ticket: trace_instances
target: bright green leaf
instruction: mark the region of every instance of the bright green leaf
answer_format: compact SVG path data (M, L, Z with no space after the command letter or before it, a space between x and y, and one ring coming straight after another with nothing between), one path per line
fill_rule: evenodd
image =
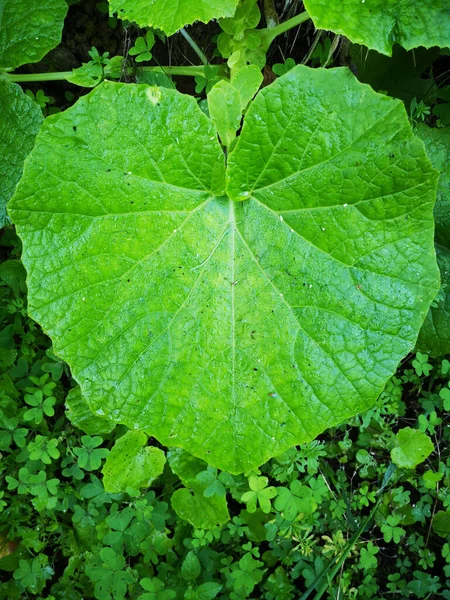
M433 244L433 208L437 176L425 155L422 143L413 135L402 102L380 95L360 83L345 69L313 70L299 65L260 92L248 110L239 140L228 158L228 198L224 197L224 159L213 126L192 98L164 88L104 83L63 113L48 118L42 129L9 209L24 244L23 261L28 271L29 312L52 337L56 354L68 362L92 410L103 410L109 418L150 434L166 445L178 446L233 474L252 469L296 444L309 441L329 427L373 405L402 357L411 349L439 284Z
M124 492L128 486L135 489L149 486L153 480L163 472L165 461L164 452L158 448L146 446L148 438L145 433L137 431L129 431L116 441L107 458L102 471L105 490L111 493Z
M81 67L74 69L71 74L67 77L67 81L81 87L92 88L99 84L103 77L103 67L101 64L90 61L88 63L84 63Z
M67 410L66 415L73 426L90 435L99 434L106 434L111 432L116 425L105 416L102 416L103 412L99 408L95 414L91 411L81 392L79 385L69 391L65 401Z
M316 28L328 30L345 35L353 42L365 45L387 55L391 55L394 44L398 44L409 50L421 46L428 48L433 46L450 47L450 8L447 0L331 0L305 0L304 4L312 19Z
M174 0L170 2L166 0L109 0L110 8L110 14L117 14L119 18L134 21L141 27L151 27L164 31L167 35L171 35L184 26L197 21L206 23L214 19L233 16L239 0L195 0Z
M16 68L26 63L32 63L40 61L44 55L57 45L60 41L63 26L68 7L64 0L19 0L0 0L0 69L11 69Z
M226 80L221 80L212 88L207 97L209 113L211 119L215 125L223 145L227 147L231 145L236 136L236 131L238 130L242 116L240 92Z
M397 434L397 446L391 452L392 461L399 467L408 468L412 469L422 462L433 452L434 448L432 441L425 433L408 427L400 430Z
M241 111L243 112L246 108L259 89L263 81L263 76L260 69L255 65L250 64L243 67L234 74L230 84L239 92L241 103Z

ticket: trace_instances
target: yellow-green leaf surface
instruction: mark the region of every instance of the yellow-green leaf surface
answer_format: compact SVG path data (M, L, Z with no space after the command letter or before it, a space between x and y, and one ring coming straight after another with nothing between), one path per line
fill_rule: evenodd
M437 176L425 154L422 142L413 135L402 103L376 93L358 82L347 69L317 70L299 66L259 93L246 115L241 136L228 161L226 198L224 156L211 123L192 98L171 90L105 82L69 110L46 119L11 206L11 215L24 242L23 261L28 271L29 311L51 336L57 354L69 363L92 410L102 409L110 419L147 432L166 445L179 447L232 474L249 470L296 444L311 440L326 428L372 405L403 356L414 346L419 329L440 284L433 245L433 210Z
M421 431L407 427L401 430L397 433L396 440L397 446L391 450L391 456L393 463L400 467L412 469L425 460L434 450L434 446L430 438Z
M37 62L61 41L61 37L64 21L68 8L65 0L0 0L0 69L11 69L16 68L24 64Z
M6 224L6 204L13 194L17 183L21 176L24 160L33 147L36 135L43 121L42 113L38 105L31 100L22 90L19 86L0 78L0 202L0 228Z
M149 486L153 480L162 474L166 460L164 452L157 447L147 446L148 437L145 433L137 431L129 431L116 441L108 456L102 471L105 490L110 493L124 492L129 487L138 489Z
M239 0L116 0L109 0L110 14L117 14L119 18L134 21L141 27L151 27L161 30L168 35L172 35L184 26L199 21L206 23L214 19L233 16Z
M428 154L433 165L440 173L437 197L434 211L435 217L435 241L437 258L441 276L441 288L429 312L420 332L417 347L421 350L434 356L440 356L450 353L450 128L437 129L420 124L417 128L417 133L424 143Z
M94 414L90 409L86 401L83 397L79 385L70 390L65 400L66 410L66 416L73 426L81 430L89 435L109 434L114 428L115 424L104 416L102 416L103 411L100 411L100 414Z
M304 4L317 28L329 30L347 36L352 42L362 44L383 54L391 55L394 44L398 44L409 50L421 46L428 48L433 46L450 47L450 3L446 0L305 0Z
M204 493L208 485L203 483L196 478L197 474L206 469L208 464L180 449L174 449L168 452L168 462L173 473L179 477L185 487L177 490L172 494L171 501L172 508L180 518L187 521L197 529L212 529L217 526L223 525L230 519L227 505L226 498L217 496L205 497Z

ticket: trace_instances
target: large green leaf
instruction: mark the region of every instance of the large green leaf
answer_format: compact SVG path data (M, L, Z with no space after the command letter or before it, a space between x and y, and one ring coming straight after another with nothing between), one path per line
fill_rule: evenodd
M150 433L166 445L180 446L220 468L235 473L247 470L372 405L400 360L413 346L439 282L433 243L433 208L437 175L432 169L421 142L413 135L402 103L384 96L357 82L347 69L319 70L298 67L261 92L249 108L240 138L228 161L228 198L224 196L224 157L211 123L192 99L170 90L105 82L67 111L46 120L10 208L24 245L23 260L28 271L29 311L52 337L56 353L68 362L92 410L103 410L110 418Z
M435 219L435 234L436 252L441 275L441 289L430 310L420 332L417 344L419 349L434 356L440 356L450 353L450 128L438 129L429 127L425 125L419 125L416 132L424 142L428 154L433 165L440 172L437 197L434 211Z
M115 424L106 417L102 416L103 411L99 410L96 414L91 411L86 401L83 397L79 385L70 390L65 400L66 408L66 416L73 426L90 435L108 434L114 429Z
M0 0L0 69L11 69L16 68L26 63L38 62L48 52L60 42L64 21L68 8L65 0Z
M0 212L0 227L4 227L6 220L6 204L11 197L22 172L24 160L33 147L36 135L43 121L42 113L38 105L25 95L19 86L0 77Z
M170 36L183 27L196 21L208 22L213 19L233 16L239 0L193 0L109 0L111 14L117 13L120 18L135 22L142 27L152 27L163 31Z
M421 46L428 48L433 46L450 47L450 4L447 0L304 0L305 7L317 28L329 30L347 36L352 42L364 45L390 56L394 44L398 44L409 50Z

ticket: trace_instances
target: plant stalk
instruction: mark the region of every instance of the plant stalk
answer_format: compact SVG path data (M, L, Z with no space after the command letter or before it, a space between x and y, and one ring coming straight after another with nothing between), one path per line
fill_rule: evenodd
M277 36L281 35L286 32L293 28L298 26L310 18L308 11L305 11L292 18L273 27L260 30L260 34L262 38L263 47L268 48L273 41Z
M186 28L183 28L179 30L181 34L191 47L197 55L202 63L204 64L202 65L208 65L208 61L205 55L195 41L185 29Z
M6 77L9 81L18 83L33 82L58 81L63 81L68 79L72 75L72 71L64 72L41 73L29 74L4 73ZM205 76L204 66L150 66L148 67L140 67L141 71L158 72L165 73L166 75L183 76ZM221 65L212 65L208 68L212 69L216 68L218 72L222 71ZM136 71L132 68L128 68L124 71L131 76Z

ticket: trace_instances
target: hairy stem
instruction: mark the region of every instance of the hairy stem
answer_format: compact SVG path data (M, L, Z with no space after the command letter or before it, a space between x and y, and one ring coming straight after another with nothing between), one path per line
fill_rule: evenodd
M202 63L204 64L202 65L208 65L208 61L205 55L195 41L185 29L186 28L182 28L180 31L181 34L191 47L197 55Z

